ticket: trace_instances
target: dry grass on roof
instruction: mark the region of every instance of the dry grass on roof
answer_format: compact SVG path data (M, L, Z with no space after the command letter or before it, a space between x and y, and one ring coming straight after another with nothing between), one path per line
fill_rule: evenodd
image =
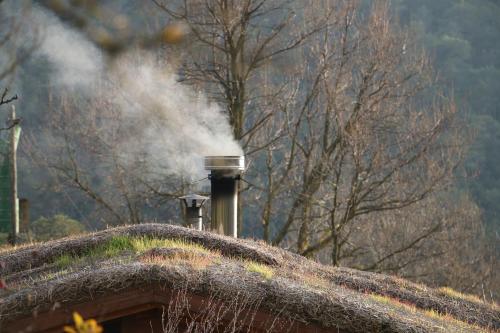
M277 311L299 321L315 323L325 327L335 327L352 332L494 332L500 330L500 312L498 306L444 289L434 289L395 277L343 268L335 268L322 265L278 248L250 240L237 239L166 224L144 224L114 228L81 236L26 246L1 252L0 261L5 264L1 274L10 289L0 294L0 322L28 314L35 309L50 308L55 301L68 302L84 301L91 295L113 293L150 284L160 285L175 289L187 285L190 292L202 295L218 295L222 300L239 292L257 302L269 312Z

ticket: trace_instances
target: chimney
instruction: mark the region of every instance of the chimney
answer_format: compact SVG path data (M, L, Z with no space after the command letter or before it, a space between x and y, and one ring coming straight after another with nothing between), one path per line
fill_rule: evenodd
M237 237L237 218L238 214L237 210L238 204L238 182L245 167L245 163L244 156L207 156L205 159L205 169L210 171L209 178L211 182L211 229L221 234Z
M201 231L203 228L202 205L210 198L195 194L189 194L179 198L183 204L185 209L184 212L184 216L186 223L189 227L194 228Z

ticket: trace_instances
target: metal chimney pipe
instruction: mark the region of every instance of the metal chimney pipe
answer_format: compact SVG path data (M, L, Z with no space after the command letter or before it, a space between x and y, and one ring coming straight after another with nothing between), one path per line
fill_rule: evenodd
M183 204L185 208L185 212L184 217L187 225L198 230L203 230L203 222L202 205L210 198L195 194L189 194L179 198Z
M221 234L237 237L238 205L238 182L245 167L245 163L244 156L207 156L205 159L205 169L211 172L209 176L211 183L211 229Z

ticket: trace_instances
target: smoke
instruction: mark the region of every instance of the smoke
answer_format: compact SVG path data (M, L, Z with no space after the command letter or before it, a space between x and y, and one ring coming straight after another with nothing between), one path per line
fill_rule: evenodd
M54 80L58 85L83 88L87 87L91 87L92 83L96 78L103 71L104 67L103 57L99 51L92 43L81 36L75 31L62 26L58 19L39 9L35 13L36 24L42 28L43 34L40 46L36 53L40 56L44 56L49 62Z
M92 100L104 99L110 103L106 107L117 111L118 115L109 122L120 122L119 127L126 130L126 134L113 144L117 145L121 162L132 164L140 159L147 162L150 168L164 173L194 178L204 175L202 162L205 155L242 155L242 150L239 145L233 138L231 128L226 117L219 106L209 102L203 93L179 82L174 69L167 64L162 64L154 54L139 50L133 50L113 59L109 59L79 32L63 24L53 15L39 8L35 12L35 21L45 32L37 55L46 59L51 67L51 84L66 90L76 91ZM110 129L118 126L110 124Z

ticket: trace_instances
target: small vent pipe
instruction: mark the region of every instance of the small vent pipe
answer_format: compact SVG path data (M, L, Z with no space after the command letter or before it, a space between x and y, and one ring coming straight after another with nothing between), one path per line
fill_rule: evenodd
M209 198L207 197L195 194L189 194L179 198L181 201L185 209L184 214L185 221L187 226L194 228L198 230L203 230L203 219L202 208L204 204Z
M244 156L207 156L204 161L206 170L210 171L209 177L211 184L211 229L220 234L237 237L238 205L238 182L241 178L241 174L245 169L245 161Z

